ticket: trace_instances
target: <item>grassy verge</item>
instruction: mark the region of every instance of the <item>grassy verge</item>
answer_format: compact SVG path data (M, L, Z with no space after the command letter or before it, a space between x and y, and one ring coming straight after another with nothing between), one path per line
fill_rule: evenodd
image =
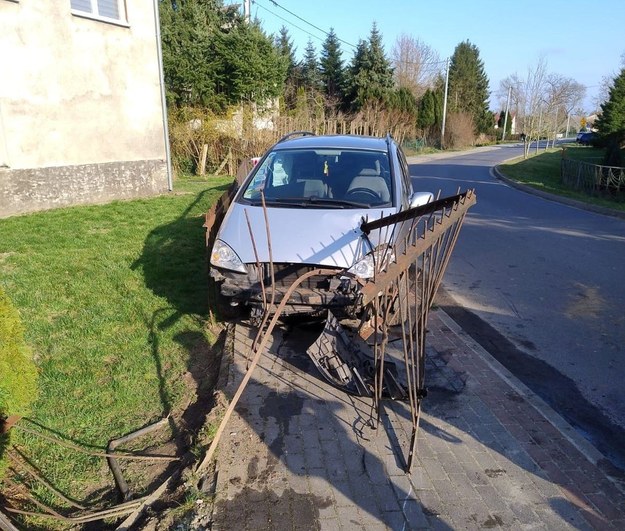
M206 327L207 307L207 282L203 214L221 194L232 178L216 178L198 181L185 179L176 183L175 193L148 199L111 203L106 205L61 209L0 220L0 284L22 317L26 341L32 349L39 371L40 394L29 417L49 432L92 449L103 450L109 439L119 437L183 408L191 399L188 382L214 338ZM111 481L107 466L101 459L84 456L15 430L13 440L55 486L79 501Z
M542 150L536 156L531 151L529 159L519 158L499 165L500 171L509 178L543 191L567 197L587 203L618 210L625 211L625 202L609 198L590 196L566 187L561 183L560 174L560 166L562 155L562 148ZM566 156L573 159L580 160L595 164L600 164L603 157L603 150L582 146L573 145L566 148Z

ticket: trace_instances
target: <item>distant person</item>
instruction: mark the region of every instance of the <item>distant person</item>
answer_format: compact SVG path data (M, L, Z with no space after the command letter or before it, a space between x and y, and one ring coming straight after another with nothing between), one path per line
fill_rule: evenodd
M521 133L520 135L520 139L524 144L526 141L526 137L525 133Z

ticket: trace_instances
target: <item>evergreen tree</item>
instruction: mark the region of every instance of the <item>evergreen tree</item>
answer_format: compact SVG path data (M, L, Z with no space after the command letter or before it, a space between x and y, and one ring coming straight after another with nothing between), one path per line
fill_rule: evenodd
M462 112L467 113L472 117L476 133L483 133L489 131L492 127L492 115L489 110L488 100L489 96L489 83L485 72L483 63L479 57L479 49L467 40L457 45L451 59L449 74L449 99L448 103L450 112Z
M212 44L212 33L219 28L223 21L220 9L223 3L218 0L208 0L202 3L196 0L173 1L165 0L160 3L160 14L164 75L168 101L174 105L187 103L207 105L214 100L216 91L216 72L218 64L217 58L210 53Z
M296 75L297 63L295 56L296 49L293 45L292 40L286 27L287 26L282 26L277 37L275 39L274 43L279 55L285 59L286 65L286 74L287 82L294 79L295 75Z
M391 92L389 99L389 107L406 114L411 115L416 119L419 105L412 91L407 87L401 87Z
M296 48L294 47L290 36L286 27L282 26L278 35L274 40L276 49L286 64L286 76L284 92L284 103L287 110L293 110L297 105L297 94L300 83L301 72L295 57Z
M616 139L619 144L625 143L625 68L623 68L619 74L614 80L609 92L609 96L607 101L601 105L602 112L595 125L600 135L606 139L612 137Z
M320 73L325 93L331 101L339 101L343 99L345 81L343 61L341 57L342 53L339 40L332 27L329 32L321 50L319 63L320 67Z
M365 96L364 96L366 80L365 69L366 65L367 43L361 39L358 43L357 47L347 72L346 88L345 107L353 110L357 110L364 104Z
M372 27L368 43L368 67L370 79L370 84L369 95L372 99L385 100L394 86L393 69L390 62L386 56L382 42L382 35L378 30L375 22Z
M604 163L609 166L614 166L621 167L625 165L625 157L622 150L625 146L625 68L623 68L619 74L614 80L609 92L609 96L607 101L601 105L602 112L595 124L606 148Z
M202 105L217 111L223 110L229 105L238 104L242 101L252 101L262 104L282 92L286 69L286 64L273 45L272 40L265 35L257 24L246 24L238 12L236 6L223 6L223 0L161 0L160 8L164 74L168 100L171 105Z
M437 114L437 98L435 93L431 89L427 89L420 101L417 122L417 126L423 129L426 129L434 126L439 122Z
M501 129L503 134L503 128L505 122L506 128L505 134L508 135L511 133L512 124L512 120L510 114L504 110L500 110L499 117L497 121L497 125L499 129ZM505 118L507 114L507 119Z
M357 48L349 69L347 98L353 110L358 110L370 102L387 102L394 85L392 67L384 52L381 35L374 22L368 41L359 41Z
M214 52L220 59L217 75L219 82L218 90L228 104L237 104L243 101L256 103L262 105L282 94L286 75L287 65L274 46L272 41L261 29L257 23L248 24L242 23L230 29L216 34ZM263 76L258 76L261 71Z
M320 91L322 86L320 71L315 48L311 39L309 39L306 46L303 59L300 64L301 78L301 82L305 89L313 92Z

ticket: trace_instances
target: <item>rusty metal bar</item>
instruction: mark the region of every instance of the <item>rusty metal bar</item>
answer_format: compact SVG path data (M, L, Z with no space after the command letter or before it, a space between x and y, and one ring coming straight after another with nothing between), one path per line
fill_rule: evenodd
M407 237L400 242L391 237L393 261L377 268L374 278L368 281L362 289L360 302L364 307L363 314L373 316L375 335L373 345L375 364L375 378L371 417L379 420L386 375L384 368L390 327L396 324L401 326L402 353L412 428L406 459L406 471L410 471L416 455L422 401L426 394L425 381L425 345L426 325L430 308L447 266L468 209L476 203L475 193L471 190L439 201L364 224L361 228L366 236L370 230L387 228L395 222L393 236L406 233L403 223L411 221ZM359 334L364 337L362 330L367 323L362 319Z
M451 206L457 203L461 198L461 194L430 202L424 205L412 208L369 222L364 222L360 228L363 233L368 234L373 230L382 227L396 224L400 222L417 218L437 212L443 208Z
M258 345L253 358L245 375L227 409L208 450L203 460L196 468L196 474L204 469L212 459L224 430L242 394L250 379L271 334L289 299L294 291L303 281L312 276L317 275L328 275L335 274L336 270L322 268L313 270L307 272L296 280L289 288L280 302L266 331L264 331L262 339Z
M16 466L23 470L35 480L40 483L66 503L78 509L86 510L86 508L67 497L60 491L39 474L33 465L31 465L19 450L13 446L13 451L6 452L12 464L11 467ZM18 457L12 453L17 453Z
M12 428L31 434L69 449L77 451L81 453L95 457L113 457L117 459L154 461L179 461L181 457L172 456L152 455L128 453L116 454L105 452L95 452L87 450L77 445L58 438L49 436L34 430L16 424Z
M381 290L383 291L389 287L401 274L405 270L420 256L438 240L440 233L449 229L459 220L464 217L466 210L475 204L476 200L476 196L468 192L455 197L462 199L463 210L457 209L442 217L440 223L441 227L436 231L428 231L423 236L419 238L415 244L406 249L406 253L396 257L396 262L387 266L386 270L379 273L374 282L370 282L362 288L362 304L367 305L374 299ZM446 199L438 201L442 204L446 202Z

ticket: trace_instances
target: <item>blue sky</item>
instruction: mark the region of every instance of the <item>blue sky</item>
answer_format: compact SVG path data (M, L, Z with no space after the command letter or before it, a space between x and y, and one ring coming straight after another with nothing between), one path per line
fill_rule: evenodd
M515 72L523 80L529 68L534 68L541 57L546 59L549 72L572 78L587 87L586 109L589 113L603 76L612 76L620 70L625 47L625 0L521 0L514 2L506 0L290 0L276 0L278 7L270 0L252 0L252 17L257 17L267 33L277 33L283 24L288 28L300 57L310 37L318 52L325 35L287 12L281 6L314 25L327 30L332 26L340 39L355 45L359 39L367 39L374 20L383 36L385 48L388 55L398 36L403 33L418 38L436 50L442 59L451 55L457 44L467 39L478 47L490 84L492 106L496 107L500 81ZM351 60L353 49L342 42L343 60ZM242 3L244 0L225 0L225 3Z

